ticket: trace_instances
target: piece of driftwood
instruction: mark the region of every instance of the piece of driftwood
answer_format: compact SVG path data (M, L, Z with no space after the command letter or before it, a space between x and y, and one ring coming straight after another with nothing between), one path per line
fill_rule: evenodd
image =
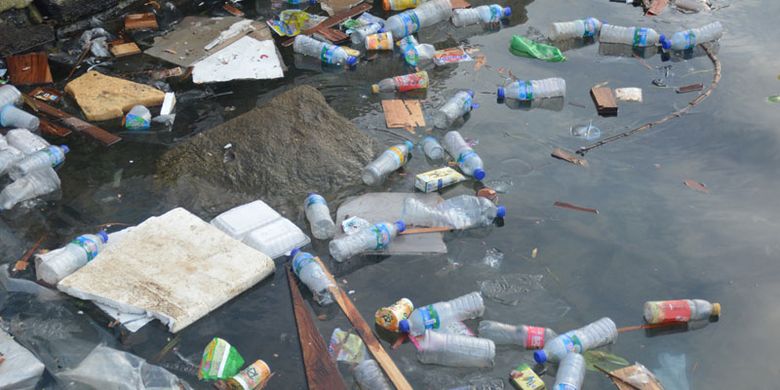
M590 92L599 115L604 116L616 116L618 112L618 108L614 93L610 87L593 87Z
M407 229L398 234L402 235L421 234L429 233L448 232L454 229L450 228L452 227L441 226L437 227L413 228Z
M581 158L560 148L555 148L551 154L552 157L566 161L576 165L584 166L588 166L588 162L583 158Z
M127 43L112 44L110 50L113 55L118 58L138 54L142 52L138 45L133 42L125 42Z
M15 85L31 85L48 84L53 82L51 71L49 66L47 54L44 52L38 52L26 54L6 57L6 62L11 83Z
M595 214L599 214L599 211L597 209L593 208L584 207L565 202L556 201L554 204L555 207L563 208L577 211L588 212Z
M383 100L382 105L386 121L387 127L390 128L425 127L425 123L420 102L419 100L409 100L393 99L391 100Z
M223 9L232 15L238 17L243 17L245 16L244 12L234 6L230 4L227 3L223 5Z
M699 91L703 90L703 84L699 83L695 83L695 84L686 85L686 86L677 87L676 92L679 94L693 92Z
M59 137L65 137L69 136L72 132L71 130L56 124L48 120L43 118L39 118L39 130L43 133L47 135Z
M338 369L329 355L324 341L316 327L312 317L306 306L296 281L289 266L286 268L293 307L301 348L307 382L309 390L346 390L346 385L341 376Z
M159 28L156 17L154 13L148 12L150 13L144 13L130 14L125 17L124 22L124 26L126 31L146 29L156 30Z
M372 8L372 4L362 3L352 8L339 12L328 18L318 25L310 29L305 30L300 34L307 35L311 35L322 30L333 27L346 20L369 10ZM294 37L282 42L282 46L287 47L291 46L294 41Z
M65 125L74 130L86 134L102 143L106 146L110 146L122 140L122 138L109 132L55 108L44 103L38 102L31 98L24 98L25 103L37 112L40 112L59 120Z

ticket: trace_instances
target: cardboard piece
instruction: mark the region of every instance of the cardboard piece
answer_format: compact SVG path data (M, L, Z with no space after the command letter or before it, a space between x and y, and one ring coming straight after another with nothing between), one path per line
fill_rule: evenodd
M149 13L144 13L130 14L126 16L124 22L125 30L129 31L134 30L148 29L155 30L159 29L155 13Z
M607 87L595 87L591 89L591 95L599 115L604 116L617 116L618 112L618 108L614 94L611 88Z
M127 56L132 55L139 54L142 52L136 43L132 42L124 43L113 45L111 45L110 51L114 56L118 58Z
M253 286L274 272L274 263L268 256L241 243L182 208L176 208L158 217L153 217L136 226L118 242L105 247L98 257L60 282L57 289L80 299L89 300L127 314L144 314L160 320L175 334Z
M231 45L215 53L194 65L192 74L193 82L197 84L212 82L220 82L244 79L272 79L284 77L284 73L281 61L277 54L273 39L260 41L250 37L244 36Z
M11 83L15 85L31 85L48 84L53 82L53 80L48 61L48 58L45 52L38 52L21 55L10 56L6 58L6 61Z
M634 390L638 388L642 390L662 390L664 389L660 382L656 379L652 378L649 383L645 384L636 385L633 388L618 379L610 377L610 378L617 388L621 390ZM624 379L628 378L637 373L641 368L637 365L634 365L626 367L617 370L611 371L611 374L619 378Z
M164 99L164 92L149 86L118 78L104 75L95 71L89 71L66 85L65 91L75 99L87 119L91 121L102 121L121 117L134 106L139 104L149 107L161 105Z
M381 222L395 222L401 218L404 202L407 197L413 197L428 205L432 206L442 202L443 198L436 193L370 193L348 199L337 209L336 223L339 227L346 218L357 216L366 220L373 224ZM443 233L431 233L427 234L414 234L397 236L385 251L369 252L369 254L400 255L411 255L442 254L447 253L447 248L443 240ZM336 234L336 238L346 235L340 231Z
M383 100L382 105L386 121L387 127L391 128L424 127L426 123L423 116L421 105L419 100L407 100L394 99L390 100Z
M328 13L328 15L332 16L340 12L349 10L363 2L363 0L321 0L320 3L322 9Z

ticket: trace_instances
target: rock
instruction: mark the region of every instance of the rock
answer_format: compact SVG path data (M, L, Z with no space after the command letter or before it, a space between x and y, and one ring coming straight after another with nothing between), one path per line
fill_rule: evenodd
M118 6L118 0L41 0L36 2L40 7L41 11L61 23L74 21L86 16L94 14Z
M66 85L65 91L74 98L82 110L87 120L94 121L102 121L121 117L135 105L143 105L148 107L161 105L164 99L164 92L149 86L118 78L104 75L95 71L89 71Z
M19 9L27 7L33 0L0 0L0 13L13 8Z
M44 44L55 41L54 29L51 26L46 24L26 26L18 26L11 24L0 24L0 52L0 56L7 56L23 52Z
M359 130L348 120L340 115L329 106L320 92L310 86L299 86L275 97L264 105L198 135L166 152L158 162L158 179L167 186L175 185L185 176L223 188L225 192L250 194L271 204L284 204L290 202L302 202L307 192L316 191L326 196L335 194L360 181L360 171L375 155L375 145L372 139Z

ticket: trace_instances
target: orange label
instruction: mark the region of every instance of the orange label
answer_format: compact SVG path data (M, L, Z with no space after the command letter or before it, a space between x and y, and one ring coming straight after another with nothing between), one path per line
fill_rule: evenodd
M269 366L262 360L257 360L257 361L234 376L231 380L239 383L243 388L248 390L253 389L257 390L263 387L259 387L265 383L271 374Z
M365 42L367 50L393 50L393 45L392 34L389 32L383 32L385 33L380 33L368 35Z
M408 298L403 298L391 306L379 309L375 314L375 318L376 324L387 330L394 332L398 332L398 326L400 321L408 318L413 310L414 308L412 303Z

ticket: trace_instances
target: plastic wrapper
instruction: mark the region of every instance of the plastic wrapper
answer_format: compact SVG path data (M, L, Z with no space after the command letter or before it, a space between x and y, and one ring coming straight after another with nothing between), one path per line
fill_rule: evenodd
M198 374L198 378L202 380L208 380L227 379L236 375L245 363L243 358L231 344L224 340L216 337L207 345L204 351Z
M11 336L0 329L0 355L4 360L0 366L0 389L27 390L33 390L43 373L45 367L33 354L13 340Z
M368 354L364 344L358 335L350 332L344 331L339 328L335 328L330 339L328 350L330 355L338 361L347 362L355 364L359 363L367 358Z

